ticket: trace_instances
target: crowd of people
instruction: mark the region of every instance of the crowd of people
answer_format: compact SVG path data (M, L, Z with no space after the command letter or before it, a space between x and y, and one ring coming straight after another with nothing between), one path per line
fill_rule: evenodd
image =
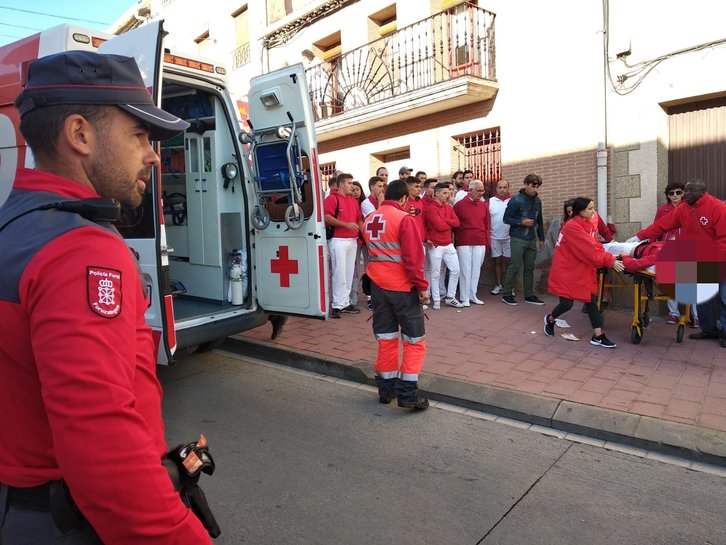
M527 174L517 194L511 195L508 180L498 180L491 197L482 181L476 179L472 170L457 171L446 181L428 178L427 173L402 166L397 177L406 184L407 194L401 208L414 218L425 255L423 267L432 309L438 311L443 305L459 309L485 303L477 294L480 274L487 250L493 263L495 283L490 295L499 295L503 304L518 306L514 286L520 272L525 304L545 305L534 291L535 259L544 247L545 235L541 200L537 195L543 179L537 174ZM588 314L593 330L591 344L607 348L617 346L602 333L602 312L595 303L598 269L623 270L622 257L610 255L601 244L613 241L614 227L597 214L593 200L584 196L565 200L562 219L554 221L550 230L555 229L553 255L548 291L561 299L543 321L546 335L553 335L559 317L572 307L575 301L583 302L582 312ZM332 318L338 318L344 313L358 313L359 279L368 265L368 252L361 229L366 218L382 205L389 178L388 170L381 166L368 181L368 192L348 174L341 173L331 180L331 190L325 202L326 223L337 228L330 245L333 291ZM667 202L659 208L655 218L655 223L682 204L685 183L670 183L665 191ZM677 302L669 299L667 323L677 324L680 316ZM672 240L681 234L681 226L658 234L658 240ZM693 305L691 324L695 329L700 327L697 307ZM341 208L338 201L349 196L349 204ZM367 295L367 307L372 309L371 296Z

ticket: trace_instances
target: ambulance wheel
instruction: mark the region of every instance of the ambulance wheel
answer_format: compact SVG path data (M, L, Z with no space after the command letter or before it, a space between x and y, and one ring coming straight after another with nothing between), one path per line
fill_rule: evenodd
M304 220L304 213L301 207L296 204L292 204L286 209L284 217L285 222L288 227L292 230L296 230L300 228L303 224Z
M254 227L259 230L263 230L266 229L270 222L270 217L269 213L265 207L258 204L254 206L252 217L252 222Z
M199 344L195 352L200 353L210 351L221 347L225 341L227 337L220 337L211 341L204 342Z
M640 330L638 326L632 326L631 330L630 339L632 344L638 344L640 343L642 339L642 335Z
M680 343L683 341L684 333L685 328L683 324L679 324L677 328L676 339L677 342Z

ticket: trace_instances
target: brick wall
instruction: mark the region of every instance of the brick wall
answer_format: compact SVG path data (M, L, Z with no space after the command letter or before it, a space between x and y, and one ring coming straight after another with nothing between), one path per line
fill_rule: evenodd
M527 174L535 173L541 176L543 180L539 195L543 203L543 215L546 223L557 217L562 217L563 202L568 199L580 196L592 197L595 201L597 197L597 148L569 153L538 158L516 163L503 163L502 168L502 176L509 181L512 194L516 193L522 186L522 181ZM503 138L502 147L506 149L506 138Z

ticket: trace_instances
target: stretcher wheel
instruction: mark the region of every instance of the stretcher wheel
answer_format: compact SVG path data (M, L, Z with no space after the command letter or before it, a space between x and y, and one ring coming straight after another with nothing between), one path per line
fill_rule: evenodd
M285 211L284 219L287 226L292 230L296 230L300 228L303 224L304 220L304 214L302 208L296 204L291 204Z
M638 344L640 343L642 339L642 335L640 329L636 326L632 326L631 330L630 339L632 344Z
M685 328L683 324L679 324L677 328L676 339L676 340L680 344L683 340Z
M263 230L269 225L270 221L270 214L264 206L258 204L253 208L252 221L254 227L259 230Z

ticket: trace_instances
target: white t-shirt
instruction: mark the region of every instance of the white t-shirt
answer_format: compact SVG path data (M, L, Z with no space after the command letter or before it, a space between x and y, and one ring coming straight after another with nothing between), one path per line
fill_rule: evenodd
M365 218L366 217L371 213L375 211L376 209L372 202L371 203L370 199L367 198L360 204L362 216Z
M503 222L503 217L508 203L511 197L503 201L496 195L489 200L489 209L491 221L491 225L490 236L492 239L503 240L509 239L509 228L511 227Z
M469 191L464 189L459 189L455 195L455 199L454 203L457 203L469 194Z

